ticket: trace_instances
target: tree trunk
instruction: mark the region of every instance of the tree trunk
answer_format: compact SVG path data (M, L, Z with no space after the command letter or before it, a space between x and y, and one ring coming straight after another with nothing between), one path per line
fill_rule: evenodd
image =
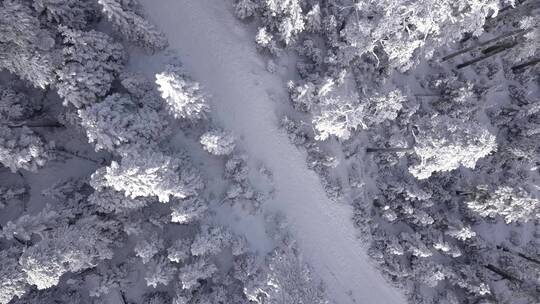
M457 190L455 191L456 195L461 196L470 196L474 194L474 193L470 191L465 191Z
M440 97L443 95L439 94L414 94L415 97Z
M442 58L442 62L446 61L460 55L473 50L480 47L485 46L491 43L510 37L519 34L525 34L526 30L521 29L519 30L511 31L502 35L478 44L458 51L454 53L448 55Z
M24 127L33 128L64 128L65 126L57 122L52 122L54 123L44 123L28 124L12 125L8 125L9 128L20 128Z
M536 58L518 65L514 66L511 68L514 73L519 72L520 72L527 67L530 66L540 63L540 58Z
M99 161L86 156L79 155L77 152L73 152L69 151L62 147L58 147L55 149L53 149L50 151L62 154L71 156L82 159L101 165L104 163L104 159L103 159Z
M476 63L488 58L497 54L513 47L517 45L517 42L513 42L508 44L507 44L498 48L489 54L485 55L469 61L463 63L456 66L457 69L461 69L468 66Z
M527 256L524 254L520 252L515 252L505 247L501 246L497 246L497 248L505 252L507 252L513 254L529 261L536 264L540 265L540 260Z
M485 268L497 274L505 279L506 279L513 282L520 282L521 284L521 280L517 278L514 277L503 270L491 264L487 264L489 265L484 265Z
M517 253L517 255L527 260L536 264L540 265L540 260L535 259L525 255L522 253Z
M486 55L499 50L507 48L510 44L511 43L507 43L505 44L498 44L494 45L482 50L481 51L482 54Z
M367 148L366 151L366 153L385 153L404 152L412 152L413 150L413 148Z
M17 173L17 174L21 179L24 185L25 191L26 191L25 196L28 195L28 197L30 196L30 192L31 188L27 181L25 176L24 175L21 171L22 170L18 170ZM29 199L27 201L26 197L22 199L23 212L21 213L25 214L26 213L28 208L27 204Z
M28 247L32 246L32 243L29 241L22 240L16 236L14 234L13 239L15 240L19 243L25 246L26 247Z
M126 298L125 294L123 290L119 290L120 295L123 302L123 304L128 304L128 302Z

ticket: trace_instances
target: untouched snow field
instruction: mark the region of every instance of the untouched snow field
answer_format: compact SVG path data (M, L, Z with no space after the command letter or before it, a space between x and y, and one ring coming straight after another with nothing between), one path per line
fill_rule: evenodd
M265 61L257 54L251 32L232 15L229 1L217 0L141 0L149 16L167 35L172 49L177 52L186 69L212 96L212 117L240 137L239 144L248 154L251 162L263 162L272 172L276 192L274 198L266 202L263 208L282 212L287 218L304 256L315 272L326 283L330 300L340 304L352 303L371 304L396 304L405 303L404 296L388 284L370 262L357 236L351 219L352 207L333 202L327 198L316 174L308 169L305 163L305 155L289 142L288 137L278 129L278 119L275 114L276 103L270 95L286 96L282 79L265 71Z

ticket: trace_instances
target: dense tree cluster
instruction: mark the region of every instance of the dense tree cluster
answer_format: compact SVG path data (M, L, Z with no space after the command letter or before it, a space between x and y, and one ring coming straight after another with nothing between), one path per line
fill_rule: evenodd
M312 288L310 278L287 270L301 269L308 275L307 267L292 251L276 253L268 261L256 257L259 253L250 251L247 240L216 224L211 206L218 198L206 188L206 178L188 155L196 148L203 157L224 156L213 160L221 165L227 188L216 194L225 200L243 197L256 200L256 195L247 178L247 166L235 152L235 137L209 120L208 96L197 82L190 78L175 59L155 75L155 83L125 67L134 44L152 53L168 47L165 36L146 19L137 0L5 0L0 5L0 170L0 206L0 303L101 303L113 298L125 304L135 301L143 303L247 303L251 294L242 286L256 283L262 286L271 280L282 280L292 299L303 299L296 288L285 285L299 278L302 288ZM319 289L313 289L313 294L302 300L325 296ZM185 140L173 140L173 130L185 136ZM283 23L283 30L291 40L290 24ZM271 299L281 299L280 291L272 291ZM283 13L288 8L279 6L275 11ZM243 264L246 268L234 268L235 264ZM282 256L288 263L280 265Z
M209 96L198 82L189 76L177 61L161 67L151 80L125 67L136 46L154 54L168 47L166 37L146 18L137 0L2 0L0 8L0 303L101 303L116 295L121 302L193 304L207 303L327 303L324 290L303 260L291 236L281 231L274 232L274 248L265 253L251 251L249 241L221 224L215 213L227 202L256 213L266 194L251 183L252 171L237 139L210 119ZM288 115L280 121L292 142L306 149L308 167L320 175L324 189L333 200L350 199L355 208L354 220L369 244L369 254L388 279L405 289L411 303L475 304L480 303L540 303L540 177L538 169L540 161L539 42L538 1L486 0L324 0L231 0L236 17L256 25L254 40L259 51L268 59L268 71L276 71L282 56L294 53L297 74L287 84L291 102ZM199 170L206 161L216 166ZM269 223L270 227L282 227L284 223Z
M538 92L538 1L365 1L361 0L295 1L237 0L233 5L238 18L255 23L259 29L254 38L261 52L274 62L287 52L294 52L297 57L297 77L287 83L292 108L298 112L284 118L282 124L292 142L308 150L308 166L318 172L329 195L353 200L356 209L355 220L371 245L370 254L390 280L406 288L411 303L533 303L540 301L538 290L540 228L538 157ZM336 177L342 174L333 167L348 169L348 178ZM368 180L370 175L375 176L375 185Z

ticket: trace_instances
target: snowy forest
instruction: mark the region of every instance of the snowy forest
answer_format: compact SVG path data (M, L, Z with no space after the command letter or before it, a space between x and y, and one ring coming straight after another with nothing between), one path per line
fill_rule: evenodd
M0 304L536 304L540 300L540 0L0 0Z

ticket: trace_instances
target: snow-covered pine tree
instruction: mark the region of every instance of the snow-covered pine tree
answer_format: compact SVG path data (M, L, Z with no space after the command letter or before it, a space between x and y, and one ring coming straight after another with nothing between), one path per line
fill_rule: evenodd
M90 143L95 143L97 151L104 149L121 154L152 144L157 145L156 139L165 137L167 134L167 121L155 110L145 105L139 106L127 95L113 94L108 96L101 102L90 105L83 109L78 110L79 117L81 118L81 125L85 128Z
M232 240L232 236L231 233L222 227L218 226L212 226L204 225L201 227L200 234L199 232L191 245L191 254L194 256L207 256L214 255L218 253L226 247L229 246Z
M95 18L96 9L97 9L95 2L92 0L33 0L32 6L38 15L45 15L47 21L55 25L59 24L70 27L70 28L81 29L85 28L91 20Z
M71 104L78 108L97 102L99 98L105 97L110 91L112 82L119 74L123 68L125 57L124 50L121 44L117 43L110 37L103 33L92 30L88 31L83 31L72 29L65 27L59 27L63 38L63 62L61 68L57 71L58 81L57 85L58 93L64 100L64 105Z
M219 269L207 258L196 258L192 263L187 264L183 266L179 269L179 281L180 279L182 289L189 290L193 290L199 287L201 283L201 281L212 277L212 275L216 273Z
M113 253L109 245L115 241L109 238L110 236L104 233L107 223L102 222L98 224L96 217L88 217L71 226L53 230L45 234L43 239L29 248L20 256L19 263L26 275L29 284L37 286L38 289L45 289L57 285L61 276L67 272L77 272L89 268L94 267L96 262L100 260L112 258Z
M167 250L167 257L171 262L178 263L183 263L188 259L191 257L191 251L190 247L192 242L190 240L184 239L176 239L172 244Z
M138 210L150 205L153 200L145 197L135 198L131 198L124 195L124 193L113 190L109 188L105 188L100 191L94 191L88 198L88 202L96 206L100 212L121 214L122 213L127 213Z
M171 114L176 118L184 119L193 121L206 118L206 116L209 111L209 106L207 102L207 98L201 90L199 83L193 81L183 73L180 70L179 66L168 65L162 73L156 74L156 83L163 99L164 99Z
M464 121L443 116L425 117L418 129L414 151L420 160L419 163L413 165L408 169L417 179L425 179L435 172L442 172L454 170L461 166L468 168L474 169L477 160L486 156L490 153L496 150L497 145L494 136L486 129L479 124L472 121Z
M127 154L122 158L120 162L113 161L109 167L101 168L93 174L91 183L93 187L99 190L105 188L110 187L117 191L123 191L126 196L133 198L156 196L160 202L168 202L171 197L181 198L185 198L196 194L203 186L199 173L189 162L186 157L180 154L169 156L157 151L140 150L135 154Z
M195 222L203 218L208 208L208 203L203 199L197 196L191 196L184 199L174 199L171 203L171 222L179 224L187 224Z
M291 248L279 248L269 254L267 268L260 276L254 276L255 281L250 283L244 291L249 300L259 303L302 303L325 304L329 303L325 295L322 285L318 284L314 278L309 268Z
M142 238L138 240L134 248L136 255L141 258L143 264L147 263L155 256L164 249L164 240L155 233L145 233Z
M44 88L55 81L53 72L55 68L53 62L50 52L55 43L53 35L45 29L42 29L38 18L34 16L30 8L19 1L13 0L8 0L0 2L0 69L4 69L28 81L33 85L37 87Z
M317 133L316 140L326 140L331 136L335 136L342 139L347 139L351 137L351 132L359 128L363 128L363 105L359 103L358 96L339 97L329 97L321 99L320 107L313 117L312 122Z
M235 15L240 19L246 19L253 16L255 12L255 11L258 7L258 3L252 0L238 0L234 3Z
M26 293L28 289L28 285L26 281L26 276L18 262L17 253L15 250L4 250L0 252L0 304L7 304L15 297L20 297Z
M423 57L430 58L437 47L459 40L464 33L471 33L477 36L481 33L486 19L496 15L499 9L499 0L460 1L446 2L427 0L420 1L392 0L384 0L375 2L364 1L356 3L345 8L351 11L340 34L345 40L347 45L356 49L358 55L375 54L378 48L382 48L389 61L389 65L404 71L409 69L417 63L419 58Z
M27 193L27 189L23 187L6 187L0 186L0 209L5 208L8 204L10 202L14 200L19 200Z
M536 220L540 219L540 200L538 197L521 187L511 187L502 185L495 189L480 190L473 194L473 199L467 202L468 207L475 212L484 217L502 217L506 223L510 223L519 222L524 223L532 220Z
M267 0L260 4L266 10L266 14L263 15L265 19L264 21L267 26L279 33L280 40L287 45L293 42L299 34L303 32L305 28L304 16L303 13L300 0Z
M235 147L235 140L234 136L230 133L219 130L212 130L203 134L200 139L201 144L205 150L214 155L228 155L232 153Z
M126 1L118 0L98 0L103 12L114 25L114 26L127 40L148 50L153 51L163 50L169 45L163 33L141 15L133 8L138 5L135 0Z
M176 266L165 258L164 256L160 255L159 256L152 258L146 266L145 279L147 285L155 288L159 285L167 286L172 281L173 281L177 272Z
M24 241L30 241L33 235L44 236L45 231L54 229L61 225L66 225L67 222L58 212L54 211L50 205L46 205L40 212L35 215L25 214L13 221L8 221L2 229L0 235L0 237L10 240L17 239L19 242Z
M47 161L51 158L49 151L54 144L53 143L45 144L38 135L26 126L18 127L11 127L0 124L0 163L9 168L13 173L20 169L24 169L30 171L37 171L37 169L45 165Z
M5 123L19 122L32 117L39 109L41 105L27 95L17 90L11 85L6 86L0 85L0 119Z

